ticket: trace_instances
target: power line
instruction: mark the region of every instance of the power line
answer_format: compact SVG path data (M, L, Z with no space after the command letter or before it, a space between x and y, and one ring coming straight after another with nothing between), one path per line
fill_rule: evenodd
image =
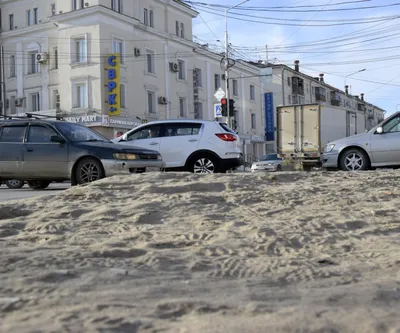
M400 6L399 2L395 3L383 5L380 5L360 7L343 8L325 9L322 10L312 9L305 10L301 9L291 9L287 10L283 9L278 9L263 7L254 7L242 6L235 9L237 11L244 11L249 10L254 11L277 12L285 12L283 13L297 12L301 13L308 12L330 12L347 11L358 10L356 11L363 10L381 8L386 8L391 7ZM229 6L221 5L212 5L205 3L187 1L187 2L200 7L212 7L224 9L229 8Z
M324 5L322 4L319 5L317 4L313 5L304 5L298 6L300 5L292 6L285 6L257 7L242 7L246 10L248 10L248 8L267 8L271 9L290 8L305 8L320 7ZM195 2L187 0L183 1L192 4L201 4L205 6L216 7L230 7L228 6L224 6L219 4L215 4L200 2ZM347 4L357 3L364 2L369 2L372 0L356 0L354 1L348 1L331 4L328 5L331 6L337 6ZM300 3L308 1L307 0L303 1L298 2Z
M284 23L270 22L252 19L247 19L243 18L244 16L251 17L258 17L263 19L267 18L256 16L231 13L227 17L236 20L248 22L268 25L289 26L296 26L305 27L303 26L312 27L325 27L343 25L355 25L368 24L385 21L392 19L393 18L369 19L364 19L364 21L358 21L348 20L345 22L330 23L322 24L312 24L304 25L296 23ZM220 17L222 17L219 11L213 12L215 11L208 10L203 8L202 11L203 12ZM314 17L320 12L318 12L312 17ZM237 17L232 15L239 15ZM396 16L397 19L400 16Z

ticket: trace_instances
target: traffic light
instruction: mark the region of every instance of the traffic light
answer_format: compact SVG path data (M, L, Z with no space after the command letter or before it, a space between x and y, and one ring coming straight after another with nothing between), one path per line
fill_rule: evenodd
M225 117L227 116L227 100L226 98L222 98L221 101L221 106L222 116Z
M237 125L237 120L236 119L232 119L232 129L236 131L238 126Z
M233 99L229 99L229 116L232 117L234 116L235 112L235 105L234 107L235 101Z

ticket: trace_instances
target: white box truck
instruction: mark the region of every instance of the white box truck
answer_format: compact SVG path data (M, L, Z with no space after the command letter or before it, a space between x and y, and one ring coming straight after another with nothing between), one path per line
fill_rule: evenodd
M277 137L278 153L284 158L292 161L296 161L308 167L318 166L320 162L319 158L324 146L329 142L335 140L345 137L365 132L365 112L361 111L350 111L341 107L327 106L316 103L314 104L283 106L277 108L277 125L278 133Z

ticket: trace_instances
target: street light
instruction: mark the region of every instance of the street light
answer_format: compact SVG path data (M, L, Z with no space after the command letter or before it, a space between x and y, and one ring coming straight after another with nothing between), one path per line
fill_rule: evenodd
M344 83L345 88L346 86L346 81L347 77L348 77L361 72L366 71L365 67L364 69L359 70L353 73L349 74L346 76L345 75Z
M225 31L225 82L226 98L228 102L227 105L227 122L229 127L231 127L230 120L229 99L230 99L229 90L229 57L228 59L229 53L228 31L228 12L233 9L251 0L244 0L238 4L230 7L225 11L225 26L226 24Z

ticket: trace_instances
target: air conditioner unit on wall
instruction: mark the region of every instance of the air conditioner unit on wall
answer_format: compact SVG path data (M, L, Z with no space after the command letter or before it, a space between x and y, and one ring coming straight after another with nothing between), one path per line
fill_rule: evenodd
M141 54L140 49L135 47L134 50L134 55L135 57L139 57Z
M170 68L170 70L173 72L177 72L179 71L179 67L178 63L171 62L170 64L169 62Z
M48 54L46 53L37 53L36 56L36 61L41 64L47 63L48 58Z
M16 98L14 104L15 102L15 107L23 107L24 105L24 98Z
M166 105L168 102L166 97L160 96L158 99L158 103L162 105Z

